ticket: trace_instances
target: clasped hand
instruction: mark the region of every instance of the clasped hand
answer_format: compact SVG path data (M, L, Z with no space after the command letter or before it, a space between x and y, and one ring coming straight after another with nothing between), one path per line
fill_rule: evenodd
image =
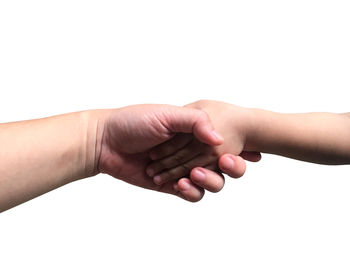
M96 171L109 174L116 178L137 186L166 193L173 194L192 202L198 201L203 197L205 190L216 192L220 191L224 185L224 178L221 171L235 178L242 176L245 171L245 163L243 158L250 160L257 160L257 154L242 154L242 141L236 140L237 144L225 145L223 138L214 128L224 126L216 120L213 125L209 117L213 113L202 107L203 102L198 102L184 107L179 107L167 105L135 105L111 111L101 120L102 127L99 137L97 148L97 164Z

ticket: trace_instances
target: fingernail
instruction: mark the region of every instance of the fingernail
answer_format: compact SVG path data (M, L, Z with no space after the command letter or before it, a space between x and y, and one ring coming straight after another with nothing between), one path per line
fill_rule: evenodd
M224 159L226 159L223 165L222 164L222 169L228 171L232 171L234 167L235 163L234 159L231 157L227 157Z
M155 173L154 169L150 167L146 169L146 172L148 176L152 177Z
M195 181L199 182L204 181L206 177L205 172L204 174L201 170L197 169L193 172L191 179L193 179Z
M185 182L182 182L181 186L181 190L184 191L191 189L190 188L190 187L189 183L184 181Z
M217 131L213 130L212 133L213 137L217 140L219 141L223 141L224 139Z
M153 179L154 183L158 185L160 185L162 180L161 177L162 176L155 176Z

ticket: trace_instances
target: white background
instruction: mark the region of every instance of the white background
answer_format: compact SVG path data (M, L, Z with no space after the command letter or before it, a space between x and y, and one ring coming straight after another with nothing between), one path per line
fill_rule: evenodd
M67 112L96 108L108 108L141 103L167 103L181 105L200 99L222 100L243 106L262 108L282 112L324 111L337 112L349 112L350 62L350 10L349 1L296 0L292 1L202 1L181 0L173 1L132 0L118 1L78 1L74 0L46 1L5 1L0 1L0 121L4 122L42 117ZM193 204L174 197L134 187L104 175L72 183L12 209L0 215L0 262L271 262L350 262L350 226L350 171L348 166L331 167L305 163L276 156L265 155L259 164L248 164L247 174L239 180L227 179L225 188L219 194L207 194L201 202Z

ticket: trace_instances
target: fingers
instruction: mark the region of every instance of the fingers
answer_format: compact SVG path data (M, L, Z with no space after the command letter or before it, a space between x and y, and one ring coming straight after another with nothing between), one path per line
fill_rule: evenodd
M198 167L203 167L207 165L212 163L216 163L218 157L214 154L210 155L205 154L201 154L196 157L185 163L182 163L178 164L177 162L177 166L172 168L168 170L164 170L164 171L160 173L155 175L153 178L154 183L158 185L163 184L171 180L177 179L183 177L188 176L193 168Z
M205 168L196 168L191 171L190 177L193 182L197 185L211 192L215 193L220 191L223 187L225 183L225 181L224 177L221 173L213 171L212 167L209 167Z
M180 133L179 133L171 139L153 148L149 155L152 160L164 159L163 158L172 154L182 148L190 142L194 137L192 134Z
M170 114L167 115L166 125L170 132L180 133L192 133L201 141L208 144L213 145L219 145L223 143L223 137L215 131L213 126L208 116L205 112L201 110L184 107L180 108L180 107ZM161 122L164 122L164 115Z
M220 173L216 173L208 169L202 168L194 168L191 173L191 180L188 178L182 178L176 183L175 183L173 187L177 195L182 198L191 202L195 202L200 201L203 197L206 190L213 192L219 192L223 187L225 182L224 178Z
M206 189L207 190L215 193L220 191L223 187L225 183L224 176L220 173L214 171L218 169L215 164L204 167L196 167L190 171L190 178L181 178L178 182L170 181L159 187L167 186L168 189L171 184L173 186L170 192L182 198L191 202L195 202L200 201L203 197ZM246 164L244 160L241 156L237 156L229 154L224 154L219 158L218 165L221 170L228 175L234 178L238 178L244 175L246 168Z
M183 178L179 180L180 181L175 180L162 185L157 188L158 191L175 195L181 198L191 202L195 202L199 201L203 198L205 191L203 188L197 185L192 182L187 178Z
M180 197L191 202L195 202L199 201L203 198L204 194L204 189L194 184L190 179L186 178L182 178L175 184L174 185L174 189L178 191L177 194Z
M262 157L260 152L255 152L244 151L239 155L244 159L252 162L256 162L260 161Z
M146 171L149 176L154 176L154 175L159 173L164 170L167 170L174 167L178 166L187 162L199 155L199 154L204 153L208 150L208 146L207 145L202 143L195 139L194 139L185 147L179 150L172 155L156 161L151 164L148 166ZM170 150L170 145L169 147L169 152Z
M223 172L231 177L236 178L243 176L246 170L246 164L242 157L233 155L231 154L224 154L219 158L218 165L219 167Z

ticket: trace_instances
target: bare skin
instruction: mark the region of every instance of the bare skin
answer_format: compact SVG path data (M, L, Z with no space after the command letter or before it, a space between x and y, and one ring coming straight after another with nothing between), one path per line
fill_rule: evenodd
M186 106L193 108L200 109L207 112L217 130L223 135L225 142L221 145L213 147L204 144L189 135L181 135L152 149L150 156L155 161L148 166L147 173L159 185L186 175L186 172L197 166L206 167L210 169L216 169L216 163L224 158L229 153L235 155L241 155L252 161L257 161L261 158L258 152L274 154L314 163L333 165L350 163L350 122L349 113L338 114L334 113L319 113L283 114L257 109L249 109L218 101L199 101ZM229 155L225 163L220 166L232 169L238 163ZM191 177L192 181L205 178L205 174L199 172ZM182 141L181 143L174 143L175 140Z
M172 138L179 133L189 133L202 142L212 145L218 145L222 143L222 139L215 131L207 115L202 110L165 105L138 105L112 110L92 110L67 114L41 119L0 124L0 212L15 206L68 183L95 175L101 172L109 174L116 178L141 187L175 195L190 201L199 201L204 195L205 186L220 188L224 187L222 174L202 168L207 178L197 185L187 178L180 179L173 188L175 181L159 186L154 184L151 178L146 175L145 170L151 160L148 156L150 149ZM229 172L235 173L241 168L237 167Z

